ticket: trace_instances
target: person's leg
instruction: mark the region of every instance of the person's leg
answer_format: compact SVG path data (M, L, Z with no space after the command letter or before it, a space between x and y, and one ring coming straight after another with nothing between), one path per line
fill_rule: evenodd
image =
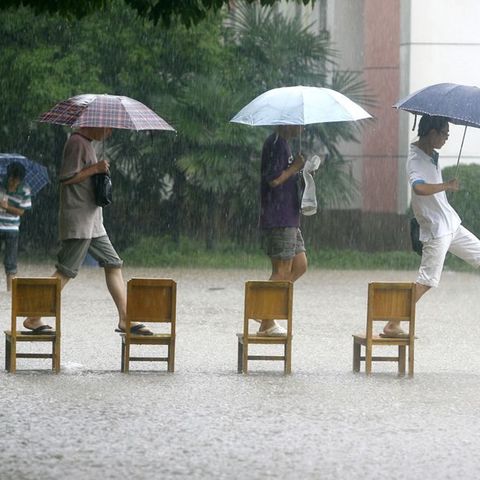
M45 325L42 321L40 317L28 317L24 320L23 325L24 327L31 330L34 330ZM63 289L66 284L70 279L70 278L61 273L57 269L51 277L55 277L60 278L61 282L61 289Z
M6 277L6 287L7 291L11 291L12 279L16 276L17 270L18 241L19 232L17 231L8 231L4 233L5 245L5 249L4 262Z
M86 255L90 244L90 239L69 239L62 242L60 250L57 256L56 270L52 276L61 279L61 288L63 289L67 282L71 279L75 278ZM44 325L40 317L27 317L23 323L24 327L30 329L35 329Z
M292 264L290 281L294 282L303 275L304 275L307 270L308 264L304 242L300 229L297 229L296 239L295 254Z
M455 234L449 249L450 252L476 268L480 267L480 240L472 233L461 225Z
M263 234L262 242L265 250L271 261L272 268L272 272L269 279L273 281L291 281L293 282L304 274L307 268L307 262L303 240L299 229L295 228L278 228L262 232ZM285 334L284 329L277 324L272 318L268 320L262 320L259 328L259 332L264 332L275 327L277 334Z
M113 247L108 236L102 236L91 240L89 252L99 263L104 270L107 287L112 298L116 306L118 313L118 329L125 330L126 310L126 294L125 283L123 277L122 268L123 262ZM135 331L136 334L150 335L153 333L148 328L144 327ZM132 328L139 324L133 323Z
M286 260L279 258L271 258L272 272L268 280L277 281L291 281L293 259L286 259Z
M273 229L269 232L265 234L265 249L271 260L272 266L272 273L269 280L288 281L294 282L306 272L308 264L302 235L300 229L294 228L283 228L281 229Z
M294 258L293 258L290 276L290 281L294 282L302 276L304 275L307 270L308 263L307 258L305 251L300 253L296 254Z
M415 284L416 292L415 290L416 296L415 301L418 302L423 295L429 290L432 288L432 287L418 283Z
M126 308L126 294L125 285L121 268L115 268L105 267L104 270L107 287L117 309L119 318L118 322L118 326L121 330L125 328Z
M424 242L421 263L416 283L416 302L431 288L437 287L439 283L446 255L453 240L453 235L448 235L443 237ZM403 335L406 333L401 329L399 321L388 321L382 332L387 336L394 336Z

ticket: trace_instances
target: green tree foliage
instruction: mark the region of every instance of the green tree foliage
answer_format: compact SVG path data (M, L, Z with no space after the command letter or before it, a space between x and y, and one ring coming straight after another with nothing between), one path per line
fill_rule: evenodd
M256 95L275 86L301 84L330 86L362 102L363 85L354 74L334 72L335 52L331 49L327 33L316 35L296 19L287 19L270 9L238 4L234 16L226 18L224 14L207 14L208 20L188 29L184 22L173 20L169 29L144 19L123 0L111 0L97 13L72 22L59 15L37 15L29 8L5 10L0 13L0 34L4 42L0 54L0 93L2 102L0 136L2 150L24 154L49 166L52 184L35 199L34 210L26 219L24 240L31 239L31 246L54 247L57 232L56 217L58 195L56 173L69 129L35 122L39 115L61 100L82 93L105 93L126 95L140 100L162 116L177 129L177 133L161 132L142 133L117 130L106 145L106 154L110 157L114 187L114 205L104 210L107 226L118 248L123 249L143 236L172 235L176 241L183 234L199 234L213 248L215 239L252 244L257 232L259 165L261 145L270 131L228 123L229 119ZM337 145L339 141L355 139L352 124L331 124L310 127L302 141L305 155L317 152L319 138L330 152L330 159L318 177L320 201L325 205L344 199L352 187Z
M464 225L477 236L480 237L480 218L478 214L478 206L480 203L480 193L479 189L480 181L480 165L472 164L468 165L460 165L458 172L458 176L461 187L459 191L455 192L448 192L447 196L450 203L460 216ZM445 180L452 179L456 174L456 166L443 168L442 175Z
M195 25L204 20L212 13L217 13L224 7L234 3L230 0L125 0L125 4L144 18L156 23L160 20L165 25L170 26L176 19L187 26ZM32 8L38 14L48 13L53 14L58 14L66 18L81 18L93 12L102 12L110 7L112 0L1 0L0 8L5 8L26 6ZM262 6L272 6L282 0L244 0L251 4L258 1ZM285 0L306 5L315 3L315 0Z

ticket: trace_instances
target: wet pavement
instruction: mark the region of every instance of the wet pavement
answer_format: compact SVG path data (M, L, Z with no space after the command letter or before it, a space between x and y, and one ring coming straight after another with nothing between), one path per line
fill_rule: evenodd
M243 285L246 280L264 279L268 272L247 270L184 270L125 269L125 276L174 278L178 283L176 373L168 374L164 364L133 364L131 374L120 374L120 338L115 334L116 312L105 285L102 269L84 268L77 279L67 285L62 297L62 371L57 376L46 370L22 371L14 375L0 371L0 479L232 479L477 479L480 466L480 351L478 344L480 297L480 278L477 274L444 272L440 288L426 295L417 308L416 373L414 379L396 377L394 364L374 364L374 375L352 374L352 333L362 332L365 323L367 283L371 281L414 281L416 272L356 271L311 271L295 285L292 376L283 376L281 362L252 362L250 376L236 374L236 332L241 330L243 310ZM0 295L1 329L9 328L10 298L3 291ZM52 273L44 267L22 266L22 275L39 276ZM47 368L47 360L19 360L18 368ZM0 359L4 358L4 341L0 342Z

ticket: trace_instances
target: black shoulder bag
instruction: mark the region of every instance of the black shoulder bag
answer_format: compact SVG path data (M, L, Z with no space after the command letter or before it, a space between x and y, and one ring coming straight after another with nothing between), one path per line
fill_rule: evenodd
M103 207L107 206L112 203L112 184L110 175L106 173L100 173L92 176L93 183L94 187L95 201L96 205Z
M419 240L420 232L420 227L418 222L414 216L410 220L410 235L412 248L417 254L421 256L423 251L423 243Z

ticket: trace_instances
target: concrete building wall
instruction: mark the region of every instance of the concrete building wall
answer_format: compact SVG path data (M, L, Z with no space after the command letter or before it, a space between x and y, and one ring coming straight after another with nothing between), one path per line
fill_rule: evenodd
M446 82L480 86L480 64L477 60L480 56L480 0L402 0L401 45L401 70L399 98L431 84ZM441 167L456 164L461 143L464 127L450 125L450 138L441 151ZM466 135L461 162L466 163L480 163L480 129L469 128ZM412 129L414 116L408 113L400 112L400 135L399 152L402 164L404 164L409 144L416 136ZM409 188L405 181L399 185L399 211L404 210L408 204Z
M376 105L369 109L374 117L373 123L365 128L363 139L363 167L362 210L370 212L393 212L397 211L398 155L398 114L392 109L392 105L398 98L400 60L399 56L400 14L400 0L364 0L364 75L369 90L375 97Z
M339 0L333 1L327 0L323 13L326 17L326 28L330 33L333 46L336 52L336 68L340 71L350 71L362 73L364 69L364 0L353 1L349 0ZM349 205L342 205L346 209L361 209L363 203L362 192L364 187L363 176L363 157L362 130L359 124L358 136L360 143L344 143L338 146L348 164L348 170L357 183L358 189L358 194ZM366 126L364 121L362 126Z
M291 1L280 7L291 15L301 15L305 22L312 20L330 32L333 45L338 52L337 69L361 72L377 102L376 107L366 107L376 120L364 127L360 144L344 144L339 147L350 164L350 169L359 186L360 192L358 198L344 208L359 209L365 212L404 213L408 207L411 192L404 172L409 143L417 137L412 130L414 116L405 112L398 112L391 107L397 100L427 85L444 82L480 85L480 28L478 22L480 18L480 0L317 0L315 7L294 5ZM446 166L456 163L464 128L452 124L450 139L441 151L441 165ZM462 163L480 163L480 129L468 128L462 155Z

